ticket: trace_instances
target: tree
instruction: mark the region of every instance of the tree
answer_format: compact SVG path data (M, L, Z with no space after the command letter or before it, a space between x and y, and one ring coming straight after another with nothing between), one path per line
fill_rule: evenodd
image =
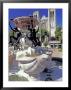
M61 27L56 27L55 36L56 40L61 41L62 41L62 36Z
M39 32L41 36L41 41L43 42L45 38L45 36L49 37L49 32L47 30L43 29L39 29Z

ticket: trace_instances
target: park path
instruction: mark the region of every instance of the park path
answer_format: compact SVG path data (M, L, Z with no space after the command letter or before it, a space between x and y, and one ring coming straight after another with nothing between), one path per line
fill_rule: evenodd
M52 57L61 58L62 58L62 52L60 51L56 48L53 49Z

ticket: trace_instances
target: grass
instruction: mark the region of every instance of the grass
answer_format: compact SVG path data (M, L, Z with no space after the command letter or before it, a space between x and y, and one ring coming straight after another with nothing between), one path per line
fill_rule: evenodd
M28 81L28 79L24 77L20 77L17 75L13 75L9 76L9 81Z

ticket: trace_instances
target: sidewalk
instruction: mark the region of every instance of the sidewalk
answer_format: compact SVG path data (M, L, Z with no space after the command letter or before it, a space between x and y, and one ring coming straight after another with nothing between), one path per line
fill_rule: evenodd
M56 48L53 49L52 57L61 58L62 58L62 52L60 51Z

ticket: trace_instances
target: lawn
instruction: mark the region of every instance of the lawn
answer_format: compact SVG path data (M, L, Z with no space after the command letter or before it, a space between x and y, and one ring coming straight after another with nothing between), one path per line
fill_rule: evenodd
M9 81L28 81L28 79L24 77L20 77L17 75L13 75L9 76Z

